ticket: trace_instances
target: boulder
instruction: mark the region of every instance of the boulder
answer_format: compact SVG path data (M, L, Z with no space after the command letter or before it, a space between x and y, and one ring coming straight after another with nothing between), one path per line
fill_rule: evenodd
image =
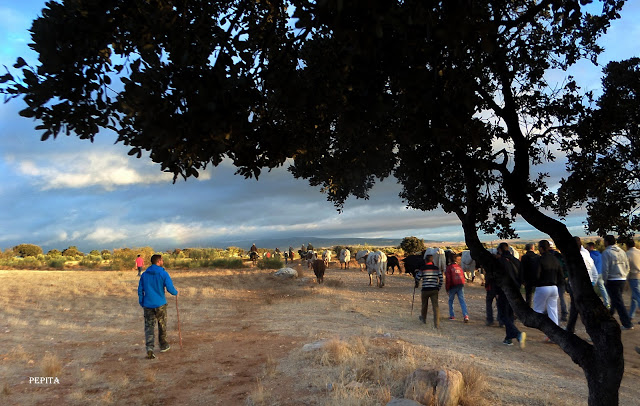
M448 369L436 369L426 366L415 370L406 380L405 393L405 398L414 399L424 405L437 404L441 406L457 406L464 389L464 383L462 375L459 371Z
M307 352L317 350L323 348L327 341L326 339L324 339L311 343L306 344L302 347L302 351Z
M298 276L298 274L296 270L286 267L288 268L282 268L275 272L275 276L286 278L294 278Z
M388 406L421 406L421 403L415 401L410 399L400 398L392 398L392 400L385 405Z

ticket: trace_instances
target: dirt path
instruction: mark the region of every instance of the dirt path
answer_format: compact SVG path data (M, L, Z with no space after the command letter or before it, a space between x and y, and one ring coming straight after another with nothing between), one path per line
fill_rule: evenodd
M517 325L529 335L526 349L501 345L505 330L484 325L484 288L474 283L464 288L472 322L446 321L447 307L443 291L440 296L441 327L439 331L418 322L419 293L416 297L414 315L410 316L413 282L408 276L389 275L385 289L369 287L367 275L355 269L341 270L331 266L326 275L324 286L315 284L309 271L303 270L307 276L294 281L282 282L255 268L237 271L170 271L179 293L184 349L179 349L174 302L169 302L170 351L151 361L144 358L142 315L136 297L137 278L127 273L78 271L60 272L0 271L0 351L1 405L97 404L168 405L237 405L256 404L279 405L328 405L327 384L331 377L313 368L301 354L302 345L322 339L375 340L397 347L410 346L478 365L485 372L488 382L487 398L496 405L586 405L587 386L582 372L557 346L543 343L543 333ZM640 343L640 328L623 333L626 368L620 392L621 405L636 405L640 395L640 357L633 348ZM42 361L46 354L55 354L60 361L59 385L35 385L28 382L30 376L43 376ZM578 335L586 336L580 323L577 328ZM462 316L456 303L456 316Z

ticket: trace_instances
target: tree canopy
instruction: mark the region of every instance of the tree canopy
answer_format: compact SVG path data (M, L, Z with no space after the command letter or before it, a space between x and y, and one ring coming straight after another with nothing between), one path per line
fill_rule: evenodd
M418 238L414 236L404 237L400 244L399 248L400 248L407 254L418 254L425 250L425 245L423 240Z
M7 72L1 91L9 97L23 97L27 105L20 115L36 118L43 139L71 133L91 141L103 129L112 129L138 158L147 150L151 159L178 177L198 176L200 170L229 158L244 177L258 177L262 170L288 164L293 175L321 188L339 209L350 195L364 199L375 182L394 175L403 186L401 197L412 209L431 210L440 207L459 216L471 254L497 275L512 306L525 325L541 329L584 369L590 389L590 404L614 404L624 368L619 327L593 292L576 244L565 226L544 209L561 210L587 200L570 191L562 206L538 167L555 159L554 151L572 144L581 146L595 110L585 107L580 90L572 78L555 87L545 76L550 69L564 70L582 58L595 60L602 50L596 42L623 7L624 0L603 0L594 6L590 0L542 0L344 1L339 0L264 2L219 1L215 2L123 0L118 1L68 0L60 4L50 1L32 27L33 49L40 55L37 67L28 66L22 58L13 67L23 70L18 78ZM517 214L551 237L566 257L574 303L594 344L590 344L529 309L516 286L503 277L504 271L479 241L478 230L515 238L512 224ZM572 170L579 173L581 166L582 148L570 154ZM620 187L613 185L606 199L618 197ZM602 109L616 101L600 99ZM620 151L609 147L607 155L616 156Z
M20 244L12 248L12 251L17 255L23 258L31 256L34 257L38 255L44 253L41 247L37 245L31 244L24 244Z
M564 183L560 193L563 200L559 209L562 214L575 205L587 203L588 217L588 230L602 236L611 232L630 238L640 227L640 216L638 212L640 197L640 109L640 58L633 58L623 61L610 62L604 69L603 93L598 99L594 106L586 110L575 127L580 136L565 145L569 158L571 174Z

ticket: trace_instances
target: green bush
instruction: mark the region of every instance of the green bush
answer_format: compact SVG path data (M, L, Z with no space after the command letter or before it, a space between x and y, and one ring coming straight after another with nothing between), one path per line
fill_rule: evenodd
M42 248L36 245L32 244L21 244L16 246L12 249L15 254L21 257L25 258L30 256L34 257L38 255L43 253Z
M399 248L400 248L407 254L416 254L422 252L425 248L424 240L418 238L413 236L409 237L405 237L402 241Z
M23 259L15 259L7 261L5 265L12 268L19 269L40 269L43 267L43 263L33 256L30 256Z
M243 268L244 266L242 259L238 258L221 258L212 261L211 266L215 268L232 269L236 269Z
M264 258L266 259L259 260L257 263L258 268L263 269L279 269L283 267L283 261L277 258Z
M63 254L58 250L56 249L51 249L53 250L48 251L47 256L52 257L59 257Z
M48 265L49 267L57 269L64 269L65 259L60 257L58 257L49 260Z
M86 257L85 257L80 260L79 265L86 268L93 269L97 267L101 262L101 257L98 256L99 260L95 258L96 257L91 255Z

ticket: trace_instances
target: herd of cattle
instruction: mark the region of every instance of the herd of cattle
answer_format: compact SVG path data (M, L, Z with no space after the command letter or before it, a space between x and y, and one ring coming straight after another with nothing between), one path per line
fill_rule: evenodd
M362 271L366 270L369 277L369 284L371 287L375 273L377 286L381 288L385 286L385 274L394 274L396 268L401 271L400 262L403 263L405 273L409 273L415 277L415 273L423 266L428 255L432 255L433 263L444 271L447 265L453 263L456 253L449 249L445 250L441 248L434 247L427 249L419 255L409 255L401 260L395 255L388 256L382 251L359 250L355 254L355 260ZM322 283L326 269L332 257L332 251L324 250L319 259L317 251L299 251L302 260L307 262L308 268L312 268L319 284ZM476 274L477 266L468 249L461 252L461 265L467 278L473 280ZM338 257L341 268L348 269L351 261L351 251L343 247ZM514 256L518 257L517 251L513 251Z

